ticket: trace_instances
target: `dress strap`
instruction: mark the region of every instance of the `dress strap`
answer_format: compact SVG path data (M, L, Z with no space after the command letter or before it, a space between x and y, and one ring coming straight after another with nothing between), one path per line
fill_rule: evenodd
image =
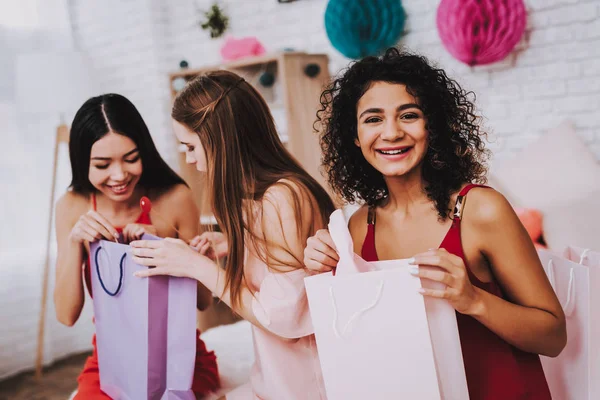
M468 192L472 189L476 187L489 188L489 186L482 185L478 184L468 184L462 189L457 197L456 203L453 212L453 219L456 221L460 221L462 216L462 211L464 207L466 200L466 196Z
M378 261L378 256L376 251L375 240L375 223L376 217L375 206L369 206L368 211L367 222L368 222L366 235L365 236L361 252L361 256L367 261Z
M95 192L92 192L91 195L92 210L95 211L97 211L97 207L96 196Z

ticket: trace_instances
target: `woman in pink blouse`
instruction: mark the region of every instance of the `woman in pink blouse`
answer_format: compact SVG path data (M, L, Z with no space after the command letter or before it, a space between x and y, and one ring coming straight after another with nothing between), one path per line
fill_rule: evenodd
M252 323L256 361L252 373L250 383L227 394L226 399L301 400L325 399L325 395L303 280L312 273L303 266L303 249L308 238L324 226L334 206L326 191L302 168L281 143L267 105L258 92L242 78L231 72L217 71L199 77L190 82L177 96L172 113L175 135L188 149L186 160L207 176L212 208L223 234L208 233L193 242L197 252L180 240L146 241L132 242L135 262L153 267L138 276L169 275L195 278L219 296L241 316ZM224 269L220 268L214 259L227 255Z

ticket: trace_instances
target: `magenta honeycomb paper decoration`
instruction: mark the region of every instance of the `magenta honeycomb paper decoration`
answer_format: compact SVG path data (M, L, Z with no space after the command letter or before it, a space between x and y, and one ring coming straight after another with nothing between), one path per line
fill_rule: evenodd
M523 35L526 25L526 10L523 0L442 0L437 11L437 27L441 41L450 54L462 62L471 66L490 64L502 60L512 51Z

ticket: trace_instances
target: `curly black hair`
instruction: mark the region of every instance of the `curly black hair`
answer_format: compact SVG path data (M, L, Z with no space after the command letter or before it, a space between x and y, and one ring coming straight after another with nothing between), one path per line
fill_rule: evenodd
M486 162L490 153L485 147L484 139L486 135L479 127L480 118L475 114L473 101L475 97L474 93L466 91L454 80L448 77L444 70L432 66L425 57L390 47L381 57L370 57L354 62L329 84L320 97L321 106L317 113L315 129L321 132L320 141L323 154L322 162L333 190L348 202L364 201L369 205L374 205L389 194L382 174L367 162L355 142L357 135L357 102L375 81L405 84L409 94L415 97L424 114L428 133L428 149L423 162L422 173L427 196L433 202L441 220L450 217L449 205L451 196L466 182L485 183L487 170Z

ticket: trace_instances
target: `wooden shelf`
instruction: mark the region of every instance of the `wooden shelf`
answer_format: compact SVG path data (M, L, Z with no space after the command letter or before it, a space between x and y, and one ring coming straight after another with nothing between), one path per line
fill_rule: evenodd
M169 74L171 80L180 77L188 78L193 77L208 71L224 69L227 70L239 69L258 66L279 61L282 57L290 55L296 56L299 55L308 55L307 53L301 52L280 52L251 57L249 57L222 64L207 66L191 69L185 69L173 72ZM318 56L327 57L327 54L309 54L312 56Z

